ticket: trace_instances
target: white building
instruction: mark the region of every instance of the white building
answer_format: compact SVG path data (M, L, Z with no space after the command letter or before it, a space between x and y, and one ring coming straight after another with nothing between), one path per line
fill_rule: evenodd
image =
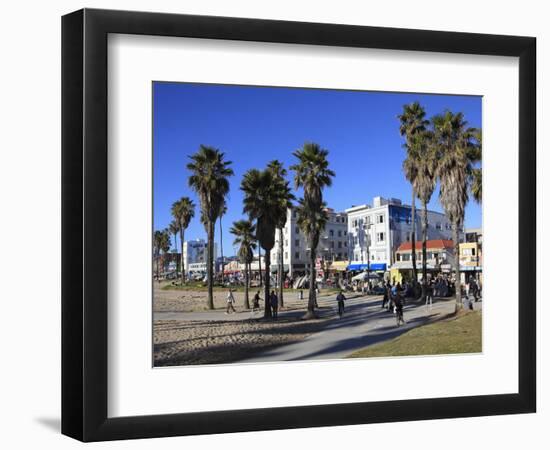
M365 270L369 261L371 270L378 271L386 271L395 261L395 254L397 249L402 243L411 241L412 227L411 206L402 204L400 199L375 197L372 206L366 204L352 207L346 210L348 217L348 229L350 270ZM450 222L444 214L433 211L428 211L428 239L452 239L452 228ZM416 216L416 239L421 240L421 209L417 207Z
M184 266L187 273L191 275L199 273L202 274L206 274L207 268L207 242L202 239L194 239L196 240L185 241L183 246ZM216 261L217 255L217 244L214 242L214 262ZM215 268L215 262L214 264L214 270Z
M289 271L289 275L306 272L309 268L310 264L309 247L307 238L297 225L296 210L287 210L287 219L286 224L283 230L283 262L285 271ZM348 239L347 235L348 229L346 214L337 212L329 208L327 210L329 219L321 236L317 250L317 257L326 261L336 261L347 260L348 256ZM279 255L279 234L277 230L275 238L275 244L271 252L271 263L273 271L277 270L277 266Z

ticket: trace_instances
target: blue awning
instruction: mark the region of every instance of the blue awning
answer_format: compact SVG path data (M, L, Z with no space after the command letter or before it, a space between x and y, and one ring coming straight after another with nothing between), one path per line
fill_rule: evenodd
M347 270L350 271L354 271L367 270L369 269L368 264L351 264L347 266ZM386 263L378 263L372 264L371 262L370 266L370 270L375 271L386 271L386 267L387 267Z

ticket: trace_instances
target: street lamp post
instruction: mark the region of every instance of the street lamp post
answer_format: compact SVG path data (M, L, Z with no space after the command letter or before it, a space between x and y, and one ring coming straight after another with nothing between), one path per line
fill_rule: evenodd
M367 294L369 294L370 278L370 245L371 241L370 234L370 228L371 224L369 222L366 226L367 233L366 235L367 255Z

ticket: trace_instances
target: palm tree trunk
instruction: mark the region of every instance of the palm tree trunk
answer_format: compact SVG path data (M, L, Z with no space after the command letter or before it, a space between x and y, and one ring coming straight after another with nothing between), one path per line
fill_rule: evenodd
M426 295L427 283L427 229L428 225L427 204L426 202L423 202L423 209L422 232L422 299L425 299Z
M283 294L284 282L284 270L283 247L283 229L279 227L279 262L278 260L279 266L278 271L279 281L278 279L279 285L279 295L278 299L279 303L279 308L284 306Z
M457 220L453 225L453 237L455 249L455 297L456 301L455 308L455 312L462 308L462 297L460 275L460 266L459 243L459 228L460 224Z
M315 318L316 293L315 289L316 273L315 261L316 257L316 252L313 245L310 245L310 274L308 306L308 309L305 317L306 319Z
M181 281L182 285L184 285L186 280L184 262L184 232L183 228L180 228L180 248L181 252L180 259L181 277Z
M262 287L263 285L262 273L261 258L261 248L258 244L258 258L259 276L259 286Z
M221 269L222 267L221 274L221 280L223 286L224 280L224 268L223 249L223 242L222 223L222 217L220 214L220 220L219 218L220 226L220 244L221 264Z
M176 263L176 278L177 276L177 275L179 263L177 256L177 232L176 232L173 234L174 238L174 250L175 251L171 252L173 258ZM175 252L175 256L174 254Z
M415 191L413 187L412 192L411 217L412 221L412 234L411 238L412 250L412 257L413 279L413 286L416 287L417 279L416 250L416 220L415 197ZM416 293L416 288L415 290Z
M160 253L158 253L156 257L156 274L157 280L160 284L159 271L159 267Z
M213 270L214 248L214 222L208 220L208 235L207 264L207 272L208 294L207 305L208 309L214 309L213 292Z
M250 264L245 262L245 284L244 301L244 305L245 309L250 309L249 298L249 272L248 268Z
M270 251L266 250L264 258L265 264L265 274L264 293L265 299L264 318L271 318L272 316L270 300Z

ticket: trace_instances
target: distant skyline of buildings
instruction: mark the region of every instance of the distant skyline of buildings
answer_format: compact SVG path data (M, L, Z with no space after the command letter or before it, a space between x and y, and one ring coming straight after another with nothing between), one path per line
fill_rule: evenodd
M370 270L382 272L387 271L397 263L403 265L399 249L412 240L411 205L404 204L401 199L376 196L370 204L355 205L340 212L327 208L329 219L324 230L321 234L316 257L317 261L334 262L345 262L356 270L365 270L370 262ZM291 275L307 271L310 266L309 246L307 238L297 224L296 210L288 209L287 220L283 232L283 258L284 270ZM184 241L184 264L188 273L206 272L207 241L200 238ZM446 241L452 240L452 225L444 213L428 210L428 220L427 237L429 241L439 240ZM271 268L278 266L280 250L278 230L276 231L275 244L271 252ZM417 205L416 212L416 241L422 243L422 223L421 218L422 208ZM460 233L460 242L469 241L476 242L481 233L481 229L473 229L465 234ZM215 241L214 248L215 271L221 270L219 246ZM463 251L474 253L461 256L463 260L477 258L478 246L469 246L473 249ZM225 261L235 260L236 247L231 254L224 254ZM431 259L445 256L433 253ZM259 250L255 250L256 258Z

